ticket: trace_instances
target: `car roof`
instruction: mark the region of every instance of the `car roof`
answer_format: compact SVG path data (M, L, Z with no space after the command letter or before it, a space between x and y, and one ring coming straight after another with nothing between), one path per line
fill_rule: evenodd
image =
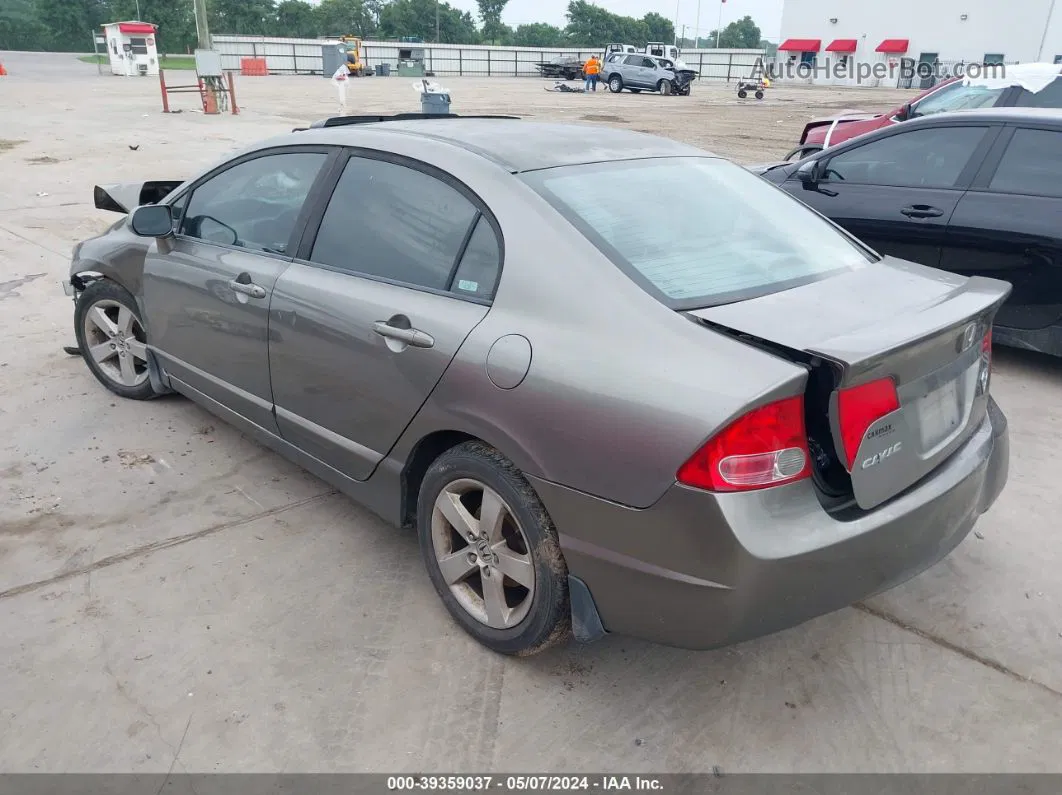
M452 145L488 159L514 173L571 165L624 160L669 157L715 157L710 152L663 137L622 129L588 124L533 122L516 119L427 118L414 120L377 122L312 130L314 141L336 145L357 146L359 129L422 138Z
M974 119L979 121L1004 123L1009 122L1044 122L1062 124L1062 108L1014 107L997 107L993 108L965 109L933 114L917 118L905 124L921 126L940 124L945 124L958 118L967 119Z

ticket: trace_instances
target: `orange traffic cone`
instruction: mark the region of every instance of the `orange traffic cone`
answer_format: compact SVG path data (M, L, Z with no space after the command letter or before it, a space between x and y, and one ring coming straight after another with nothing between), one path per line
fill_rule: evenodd
M2 62L0 62L0 76L4 76L8 74L7 71Z

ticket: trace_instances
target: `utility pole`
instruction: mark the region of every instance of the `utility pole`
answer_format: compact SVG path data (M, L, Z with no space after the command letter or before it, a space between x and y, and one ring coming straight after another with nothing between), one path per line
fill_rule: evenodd
M720 40L722 23L722 19L723 5L725 2L725 0L720 0L719 14L716 34L716 49L720 49Z
M441 0L436 0L435 16L436 28L436 32L435 39L436 43L440 43L440 10Z
M681 4L681 0L677 0L676 5L676 10L674 26L675 36L675 47L679 46L678 37L679 19Z
M699 42L700 38L699 36L701 16L701 0L698 0L695 23L694 30L694 49L699 48Z
M212 45L209 30L206 4L206 0L193 0L193 5L197 32L198 44L198 48L207 50L212 49Z

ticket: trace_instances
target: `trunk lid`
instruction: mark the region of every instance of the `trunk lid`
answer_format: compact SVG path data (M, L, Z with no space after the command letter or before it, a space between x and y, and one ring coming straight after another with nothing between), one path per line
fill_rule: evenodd
M699 321L808 365L813 370L830 369L829 388L818 397L807 396L809 419L823 418L832 438L827 442L850 476L852 497L866 511L897 495L933 471L977 428L987 411L988 359L981 347L996 312L1011 290L1008 283L992 279L963 277L887 257L880 262L793 289L742 302L689 311ZM853 457L844 450L838 404L840 392L882 379L893 380L900 407L866 426Z

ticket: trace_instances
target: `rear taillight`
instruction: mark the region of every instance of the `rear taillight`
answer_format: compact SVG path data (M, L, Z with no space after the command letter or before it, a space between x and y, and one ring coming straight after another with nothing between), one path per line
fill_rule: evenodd
M810 475L808 444L804 420L804 403L802 397L792 397L757 408L738 419L714 436L679 469L677 478L682 484L707 490L728 492L752 490L797 481Z
M858 386L840 390L838 394L838 420L848 468L851 469L864 436L871 425L878 420L899 408L899 401L894 381L889 377Z
M990 328L982 340L982 358L981 368L979 374L979 385L981 394L987 394L990 382L992 357L992 332Z

